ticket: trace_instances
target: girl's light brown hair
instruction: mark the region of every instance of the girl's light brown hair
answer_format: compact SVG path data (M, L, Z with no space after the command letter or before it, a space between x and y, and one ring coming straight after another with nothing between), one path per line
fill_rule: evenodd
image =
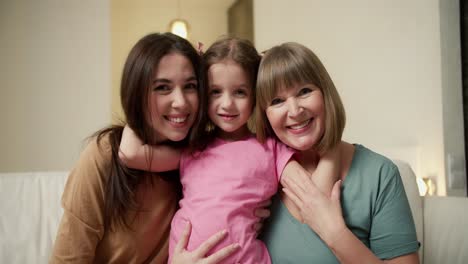
M208 90L210 85L208 81L208 70L212 65L229 60L233 61L241 67L247 76L250 83L251 91L251 95L254 99L253 102L255 107L256 90L255 85L261 57L251 42L245 39L234 37L222 37L211 45L202 56L203 86L204 91L203 96L205 97L201 99L200 111L203 113L208 113L209 95ZM206 115L205 116L201 123L201 127L205 127L205 134L200 138L197 146L198 150L203 150L215 137L215 130L213 125Z
M267 118L265 111L280 89L287 89L295 85L302 84L312 84L318 87L323 95L325 110L325 127L324 134L314 147L319 153L323 153L337 145L341 141L342 135L345 125L345 111L339 95L327 71L317 56L309 49L301 44L289 42L272 48L265 53L260 64L257 80L257 106L255 112L257 137L260 142L264 142L269 137L276 137Z

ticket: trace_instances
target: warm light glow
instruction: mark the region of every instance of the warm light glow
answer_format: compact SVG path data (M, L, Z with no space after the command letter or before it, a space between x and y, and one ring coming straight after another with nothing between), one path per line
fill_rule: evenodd
M431 196L435 194L436 190L436 186L434 181L430 178L417 178L417 183L420 196L424 196L427 195Z
M427 187L427 194L431 196L435 194L436 188L435 182L431 179L429 178L425 178L424 181Z
M175 19L170 23L169 27L170 32L179 36L183 38L187 39L188 33L188 24L185 20L179 19Z
M425 196L427 192L427 188L426 184L422 178L417 178L416 181L417 179L417 184L420 196Z

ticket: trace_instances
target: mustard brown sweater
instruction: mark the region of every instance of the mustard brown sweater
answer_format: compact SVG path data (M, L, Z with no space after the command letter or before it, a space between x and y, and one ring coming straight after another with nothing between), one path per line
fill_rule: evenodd
M166 263L168 255L168 237L170 229L170 224L177 207L177 197L175 184L164 180L157 176L151 176L153 181L145 180L136 188L136 200L142 210L127 213L126 217L131 228L129 229L116 225L110 230L104 228L105 188L110 175L111 153L108 136L104 136L98 146L96 139L92 140L83 151L78 162L69 175L62 198L63 214L49 263Z

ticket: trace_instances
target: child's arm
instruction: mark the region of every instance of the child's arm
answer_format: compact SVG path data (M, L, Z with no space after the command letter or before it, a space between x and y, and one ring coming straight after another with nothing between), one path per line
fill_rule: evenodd
M148 145L143 143L129 126L127 124L123 131L121 142L120 141L119 157L126 166L130 168L155 172L160 172L174 170L179 168L180 157L181 155L181 150L165 145Z
M328 196L330 196L332 188L335 183L339 178L340 165L341 161L339 148L338 146L331 150L330 150L321 157L317 166L311 177L312 182L316 185L319 190ZM281 181L288 177L296 177L297 174L304 174L308 177L310 176L310 172L308 172L297 160L291 159L287 164L284 169L282 174Z

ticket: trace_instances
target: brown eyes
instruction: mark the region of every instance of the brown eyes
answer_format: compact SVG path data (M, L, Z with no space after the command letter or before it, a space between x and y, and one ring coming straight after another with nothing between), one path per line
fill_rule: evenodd
M282 103L284 100L278 98L274 98L271 102L270 105L276 105Z
M309 93L313 91L312 89L308 88L303 88L299 91L298 95L301 96Z
M158 85L152 88L153 91L164 92L170 92L173 88L171 85L167 84L160 84L162 85ZM184 89L187 90L198 90L198 86L197 83L188 83L184 85Z
M155 87L154 86L153 91L161 91L161 92L165 91L169 91L170 89L171 88L167 85L159 85Z
M307 95L312 92L313 92L313 89L306 87L300 89L296 96L299 97L301 97ZM277 105L285 101L281 98L275 98L270 102L270 106Z
M248 96L248 94L246 90L242 89L238 89L234 91L233 94L236 97L243 97L241 98ZM211 89L209 93L210 96L218 96L222 94L223 93L221 89Z
M196 90L198 89L198 85L195 83L189 83L185 85L185 89L192 89Z

